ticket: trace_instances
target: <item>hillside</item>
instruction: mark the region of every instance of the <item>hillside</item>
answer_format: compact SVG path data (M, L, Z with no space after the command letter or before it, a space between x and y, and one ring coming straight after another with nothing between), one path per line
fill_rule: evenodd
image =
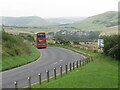
M4 57L11 56L15 56L25 54L30 54L32 52L31 49L31 45L29 45L30 43L22 38L23 37L11 35L3 31L2 34L2 44L3 48L2 46L3 51L2 56Z
M2 54L0 50L0 52L2 56L2 67L0 70L1 72L1 69L3 70L7 70L13 68L29 63L35 61L40 55L39 51L28 41L22 37L13 35L11 35L3 31L2 32ZM1 65L1 61L0 63Z
M116 26L118 23L117 24L118 20L117 22L118 16L118 12L112 11L108 11L110 12L106 12L95 16L90 17L86 19L82 22L79 23L83 23L86 24L84 23L88 24L86 23L93 24L96 25L94 24L98 25L96 24L107 26L105 27L109 27Z
M37 27L42 26L51 25L54 23L50 23L46 21L40 17L34 16L30 16L28 17L2 17L2 23L0 23L1 24L3 24L9 26L31 26L29 27L34 26L39 26Z
M69 26L70 26L78 28L85 30L107 30L113 27L116 27L118 24L118 12L114 11L110 11L97 15L89 17L82 21L76 22L77 23L66 25Z
M46 18L45 20L51 23L57 23L62 24L75 23L75 22L84 20L86 17L62 17L58 18Z
M102 31L102 33L100 34L105 35L118 34L118 24L117 26L118 22L117 24L118 20L118 12L114 11L109 11L107 12L93 16L86 18L85 18L81 21L82 20L75 22L77 23L67 24L63 24L60 25L52 24L52 26L45 26L48 25L48 24L45 24L44 26L37 28L23 28L5 27L5 31L12 33L13 32L26 32L30 33L28 32L33 32L33 33L42 31L47 32L56 32L62 30L76 31L80 30L85 31ZM49 25L51 25L50 21L51 22L57 22L57 21L63 23L64 20L64 22L65 23L65 21L67 19L69 19L68 21L72 19L73 18L67 17L66 16L66 19L60 18L56 19L57 18L52 18L47 21L49 21ZM29 22L29 24L31 27L34 23L34 25L38 25L41 23L37 23L37 21L33 21L35 22ZM79 18L74 18L75 21L76 19L79 20ZM38 20L37 18L36 20ZM42 23L41 25L43 25Z

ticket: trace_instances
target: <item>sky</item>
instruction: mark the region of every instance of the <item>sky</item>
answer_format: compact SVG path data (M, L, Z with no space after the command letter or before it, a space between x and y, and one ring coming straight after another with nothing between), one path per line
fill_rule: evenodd
M29 16L38 16L44 18L62 17L76 17L74 16L81 17L87 17L95 15L106 12L107 11L118 11L118 1L120 0L0 0L0 16L10 16L14 17Z

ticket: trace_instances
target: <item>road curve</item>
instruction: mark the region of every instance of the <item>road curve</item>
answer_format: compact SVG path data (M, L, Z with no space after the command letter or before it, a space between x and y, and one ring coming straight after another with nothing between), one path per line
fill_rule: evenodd
M55 47L48 47L45 49L40 49L41 55L41 57L37 60L36 61L26 65L16 68L2 72L2 88L12 88L16 87L14 85L14 81L18 81L18 88L20 88L28 86L28 81L27 79L30 75L31 77L32 84L38 82L38 73L41 73L42 79L42 80L46 79L46 70L49 70L50 72L50 76L54 75L53 74L53 68L55 68L56 66L57 72L58 74L59 72L59 66L62 65L63 67L63 69L65 69L65 65L70 63L71 62L78 60L83 60L84 58L83 56L70 50L64 49L65 48Z

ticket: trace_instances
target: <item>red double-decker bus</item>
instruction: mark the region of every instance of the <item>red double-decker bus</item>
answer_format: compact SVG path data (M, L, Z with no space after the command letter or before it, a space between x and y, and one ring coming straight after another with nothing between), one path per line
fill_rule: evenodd
M47 47L46 40L46 36L45 32L39 32L35 34L35 40L37 49L38 48L46 48Z

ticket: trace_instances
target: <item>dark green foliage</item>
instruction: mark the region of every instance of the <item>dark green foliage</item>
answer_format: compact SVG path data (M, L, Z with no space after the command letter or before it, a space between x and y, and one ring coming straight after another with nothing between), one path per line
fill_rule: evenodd
M55 44L60 44L59 41L55 41Z
M31 47L30 43L26 40L25 41L22 37L18 36L11 35L3 31L2 34L2 51L3 51L2 55L3 57L8 56L15 56L25 54L29 54L33 51L31 51Z
M73 44L78 45L79 45L79 42L75 41L73 41Z
M64 40L56 40L55 44L59 44L66 45L70 45L70 41Z
M71 44L70 43L70 41L66 41L62 40L61 39L60 44L67 45Z
M25 34L27 35L19 35L21 36L25 39L31 42L34 42L34 36L30 34Z
M53 35L56 33L52 32L48 32L47 35L55 36Z
M83 42L87 42L96 41L99 37L100 32L98 31L81 31L75 32L73 31L72 33L66 30L66 32L65 30L66 34L62 34L62 30L58 32L54 35L54 37L55 39L60 41L61 40L66 41L70 41ZM81 34L78 33L83 33Z
M105 36L104 39L104 48L103 49L105 54L111 56L116 59L120 60L120 46L119 45L120 35L114 35L110 36Z
M98 39L100 32L96 31L91 31L88 36L85 37L91 40L91 41L97 39Z

